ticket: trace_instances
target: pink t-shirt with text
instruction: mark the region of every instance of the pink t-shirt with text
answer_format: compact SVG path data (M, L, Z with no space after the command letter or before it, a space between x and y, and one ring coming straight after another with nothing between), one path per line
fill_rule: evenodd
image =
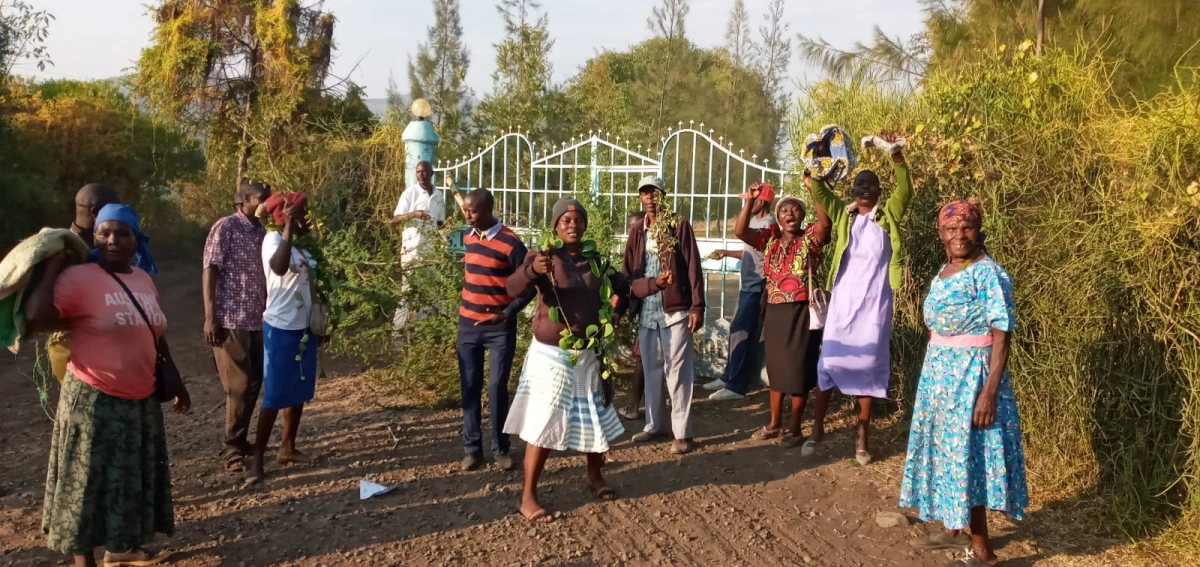
M60 316L68 325L71 347L71 358L67 369L80 380L114 397L135 400L147 398L154 393L155 385L154 371L156 358L155 336L162 336L167 326L166 318L159 306L156 287L145 272L135 267L131 274L117 274L134 295L154 325L153 335L121 286L97 264L90 263L70 267L63 271L55 285L54 300Z

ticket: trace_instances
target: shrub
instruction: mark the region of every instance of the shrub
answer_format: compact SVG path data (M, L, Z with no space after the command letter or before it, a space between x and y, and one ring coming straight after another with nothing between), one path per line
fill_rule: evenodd
M928 76L920 93L891 91L867 84L820 84L808 90L793 118L792 136L838 122L857 136L878 130L906 134L918 193L904 225L907 287L896 296L893 391L898 399L909 401L917 385L927 332L920 314L929 281L945 258L935 227L937 206L951 199L975 194L983 204L988 250L1014 276L1018 326L1011 359L1025 437L1032 491L1043 500L1098 493L1119 528L1129 534L1150 534L1168 525L1187 537L1193 549L1200 541L1200 482L1197 478L1200 377L1200 249L1200 196L1200 88L1180 88L1127 110L1114 102L1111 64L1077 53L1050 51L1035 58L1027 43L1016 48L997 46L980 64ZM875 166L889 187L891 169L868 154L863 167Z

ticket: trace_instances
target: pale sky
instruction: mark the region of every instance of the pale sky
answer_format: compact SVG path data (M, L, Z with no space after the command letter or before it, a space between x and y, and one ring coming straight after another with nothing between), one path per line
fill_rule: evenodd
M33 0L35 7L48 10L58 19L52 24L48 45L54 65L41 74L32 65L18 65L16 73L52 78L97 79L114 77L132 69L142 48L149 42L152 25L146 6L152 0ZM336 16L334 75L348 78L365 87L369 98L383 98L390 72L403 92L407 93L407 63L432 20L431 0L324 0L324 6ZM654 0L542 0L555 44L550 54L556 84L568 79L589 57L606 48L621 49L651 37L646 24ZM924 16L916 0L787 0L786 12L791 34L802 31L823 37L838 47L847 47L870 38L873 25L880 24L888 35L906 38L921 30ZM503 24L492 0L461 0L462 23L472 60L467 79L479 98L491 90L495 43L503 37ZM721 46L733 0L691 0L691 11L686 23L688 37L701 47ZM746 0L755 37L769 0ZM794 56L789 71L795 81L818 78Z

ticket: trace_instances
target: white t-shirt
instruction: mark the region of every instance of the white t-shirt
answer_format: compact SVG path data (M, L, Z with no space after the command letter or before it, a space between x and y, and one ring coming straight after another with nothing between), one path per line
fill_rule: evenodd
M431 194L415 183L406 189L401 196L393 216L407 214L418 211L425 211L430 216L429 220L412 220L406 225L402 233L401 263L406 263L414 260L422 253L426 243L426 235L437 228L438 224L446 220L446 209L444 196L441 191L435 188Z
M275 274L270 267L270 259L282 244L283 240L281 232L271 231L264 238L262 246L262 261L266 276L267 296L266 308L263 318L264 322L275 328L285 330L302 330L308 328L312 301L309 280L309 267L315 264L310 255L293 247L288 271L282 276Z

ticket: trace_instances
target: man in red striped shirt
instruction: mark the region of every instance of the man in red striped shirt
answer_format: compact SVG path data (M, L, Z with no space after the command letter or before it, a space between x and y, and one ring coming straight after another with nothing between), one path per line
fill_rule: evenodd
M507 279L522 265L528 249L512 230L504 226L493 216L494 198L487 189L477 188L468 193L461 208L471 229L465 237L465 284L462 291L457 346L462 393L463 433L466 455L459 468L465 471L477 469L483 462L481 416L481 398L483 385L485 352L490 353L489 394L492 430L492 451L497 467L510 471L513 467L508 436L502 431L507 415L509 402L508 385L516 344L516 325L519 312L534 298L533 293L515 299L507 293Z

